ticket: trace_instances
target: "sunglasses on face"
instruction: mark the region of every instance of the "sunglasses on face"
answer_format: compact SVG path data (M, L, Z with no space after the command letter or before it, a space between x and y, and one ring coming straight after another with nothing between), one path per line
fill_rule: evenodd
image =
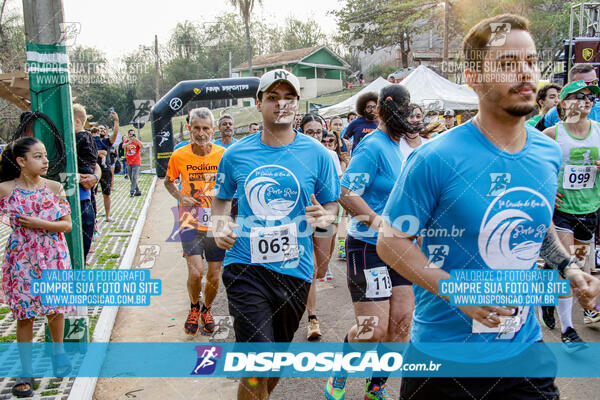
M585 84L588 85L596 85L597 87L598 83L598 79L596 79L589 81L585 81Z
M590 101L590 102L594 102L596 98L596 95L591 93L587 94L581 93L577 93L575 94L569 95L567 99L573 100L572 99L580 100L584 100L586 99Z
M326 140L322 140L322 143L325 144L333 144L335 143L335 139L328 139Z

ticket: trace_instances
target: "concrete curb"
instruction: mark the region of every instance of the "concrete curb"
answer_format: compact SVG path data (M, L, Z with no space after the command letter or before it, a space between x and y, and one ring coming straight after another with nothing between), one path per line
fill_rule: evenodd
M131 239L128 245L119 269L131 269L134 260L141 235L146 219L158 177L154 176L146 199L134 229L131 235ZM113 306L111 307L104 307L102 310L94 331L92 342L109 342L111 334L119 307ZM77 377L74 382L69 394L68 400L79 400L92 399L93 394L97 383L98 377ZM97 362L100 360L88 360L86 356L83 363ZM97 366L99 371L101 366Z

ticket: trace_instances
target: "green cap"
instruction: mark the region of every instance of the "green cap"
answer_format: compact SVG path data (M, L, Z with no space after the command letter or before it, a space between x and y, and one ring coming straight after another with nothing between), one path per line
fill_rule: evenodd
M596 85L587 85L584 80L579 80L570 83L565 86L561 90L559 99L562 100L566 98L570 94L575 93L583 89L588 89L594 94L600 94L600 87Z

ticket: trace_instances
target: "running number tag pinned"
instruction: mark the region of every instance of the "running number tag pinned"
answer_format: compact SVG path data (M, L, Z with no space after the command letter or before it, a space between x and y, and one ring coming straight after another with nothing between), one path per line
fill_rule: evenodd
M501 323L496 328L490 328L473 319L472 330L473 333L498 333L496 339L500 340L505 339L505 340L512 339L516 333L520 330L527 319L530 307L531 306L526 306L522 307L518 307L515 311L513 316L500 316Z
M366 297L371 298L390 297L392 292L392 287L387 266L383 266L379 267L362 270L364 271L367 286L366 291Z
M597 166L571 165L566 165L565 168L563 180L563 189L590 189L594 187L597 170Z
M272 227L255 227L251 228L250 236L251 258L251 263L268 263L281 262L293 259L298 258L297 230L296 223Z
M198 207L197 210L197 221L199 226L207 228L211 228L212 226L211 208Z

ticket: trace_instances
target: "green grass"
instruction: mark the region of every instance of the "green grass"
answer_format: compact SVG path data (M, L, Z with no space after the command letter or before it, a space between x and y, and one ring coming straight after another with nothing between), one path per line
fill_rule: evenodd
M57 390L46 390L48 391L41 392L40 395L43 396L54 396L59 394L59 391Z
M304 113L308 112L308 103L314 103L324 105L331 105L336 104L350 97L359 92L361 88L355 88L333 93L310 99L301 100L299 106L299 112ZM236 126L246 126L253 122L261 122L260 114L255 107L233 107L232 112ZM151 122L147 122L140 131L140 135L143 142L152 142ZM181 124L185 124L185 116L175 116L172 120L173 131L178 134L180 132ZM222 108L212 110L216 120L222 113L228 113L228 109ZM124 125L120 127L121 133L126 133L128 129L132 129L132 125Z
M10 307L6 306L2 306L4 307L0 307L0 315L8 314L10 311Z
M89 342L92 342L93 334L94 331L99 317L97 316L90 316L89 319L89 325L90 323L89 330Z
M15 341L16 341L16 334L8 334L10 335L0 336L0 343L11 343Z

